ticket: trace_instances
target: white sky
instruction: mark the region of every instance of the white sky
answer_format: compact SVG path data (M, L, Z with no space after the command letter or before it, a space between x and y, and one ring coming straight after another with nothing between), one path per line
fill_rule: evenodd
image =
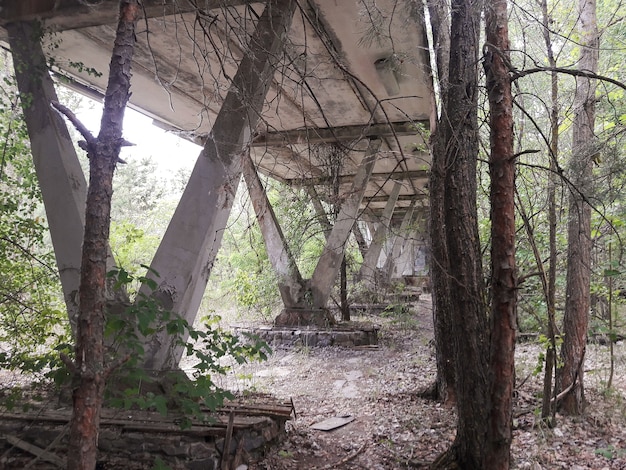
M195 163L201 149L199 146L180 138L153 125L151 119L127 107L124 120L124 138L136 145L129 147L123 148L120 157L126 161L145 156L152 156L157 165L157 169L159 173L166 176L175 174L180 168L191 169ZM102 105L86 98L82 102L79 110L76 114L83 124L96 136L99 130L102 110Z

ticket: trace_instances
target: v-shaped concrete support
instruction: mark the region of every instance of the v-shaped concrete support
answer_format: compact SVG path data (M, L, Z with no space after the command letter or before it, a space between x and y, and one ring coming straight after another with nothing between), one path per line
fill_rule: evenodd
M401 188L401 183L395 182L384 209L381 216L379 224L374 234L359 271L359 279L361 279L371 286L375 285L375 277L377 265L384 243L390 231L390 225L395 206L397 202Z
M156 279L159 288L154 295L161 300L165 307L181 315L190 323L194 321L220 244L241 176L241 152L250 141L252 132L258 123L267 91L274 73L273 62L283 45L284 39L290 27L296 4L295 0L270 0L263 11L249 45L214 124L210 136L197 160L188 184L151 265L160 276ZM165 370L176 367L182 356L183 349L166 333L155 334L145 347L146 353L145 369ZM144 286L142 290L147 293L148 289Z
M364 157L353 180L351 191L342 204L335 223L329 235L324 249L314 271L311 281L311 289L314 309L324 309L330 297L331 291L337 277L344 255L344 248L357 217L362 199L382 142L378 139L371 139Z
M304 301L305 285L296 263L290 251L278 221L248 151L243 158L243 174L264 240L270 261L278 277L278 286L285 308L305 308Z
M78 293L80 278L81 255L84 227L87 186L78 158L65 123L59 114L51 108L51 102L58 100L46 63L37 28L27 23L14 23L5 26L9 33L9 39L17 82L30 141L35 169L41 190L54 249L65 301L70 321L74 325L78 312Z
M407 234L410 224L413 222L415 210L415 202L412 202L407 211L401 223L398 233L395 234L393 238L392 248L387 258L383 267L383 272L386 273L388 282L395 277L396 272L398 269L398 264L402 252L405 247L407 240Z

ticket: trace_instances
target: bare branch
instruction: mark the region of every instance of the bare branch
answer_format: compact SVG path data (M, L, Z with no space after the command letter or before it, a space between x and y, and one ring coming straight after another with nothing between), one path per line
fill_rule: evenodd
M60 103L56 101L52 101L51 104L52 108L68 119L85 139L87 148L83 147L79 142L79 146L85 150L88 150L89 147L95 144L96 139L92 133L87 128L70 109Z
M543 72L554 72L594 79L610 83L615 85L622 89L626 90L626 84L618 80L617 80L585 70L580 70L558 67L537 67L512 73L511 80L513 81L531 74Z

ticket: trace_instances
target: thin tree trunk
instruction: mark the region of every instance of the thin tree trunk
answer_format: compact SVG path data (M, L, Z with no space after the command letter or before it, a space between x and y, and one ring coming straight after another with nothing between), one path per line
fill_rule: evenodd
M430 177L430 224L431 254L430 269L432 289L434 331L436 352L437 376L434 387L434 396L441 402L452 404L456 403L455 384L454 355L452 342L449 337L451 317L450 298L448 276L449 262L445 237L445 183L446 165L445 161L446 143L449 139L449 126L442 122L442 117L437 118L436 124L432 129L430 146L432 158ZM449 10L444 0L428 0L427 4L429 12L441 102L446 102L450 48Z
M345 256L342 261L340 271L340 305L342 321L346 322L350 322L350 307L348 302L347 279L347 262Z
M563 365L559 372L559 390L563 391L572 386L571 390L564 398L561 404L562 411L569 414L579 414L583 412L585 403L583 374L587 335L590 295L591 251L591 208L584 199L590 192L593 161L596 152L593 143L595 139L594 127L595 121L595 80L581 76L576 78L575 111L573 126L572 174L571 179L575 187L571 192L568 225L567 283L563 333L564 337L561 353ZM581 49L579 67L581 71L597 72L599 53L599 38L596 19L596 0L579 0L579 25Z
M84 132L90 164L90 177L87 201L81 271L79 315L75 351L75 361L72 366L74 372L73 411L70 426L68 457L68 470L95 469L97 452L97 439L106 378L111 369L105 363L104 353L105 293L107 249L109 236L113 176L123 142L122 135L122 125L125 108L130 95L131 62L135 41L135 25L141 11L138 0L121 0L120 5L120 19L110 66L109 77L100 132L97 139Z
M514 364L516 325L515 209L515 162L513 148L513 123L509 52L507 5L506 0L487 0L485 14L487 46L483 64L485 69L490 112L489 117L490 131L491 227L492 304L491 313L490 376L490 405L487 443L484 458L484 469L508 469L510 465L510 455L512 416L512 402L515 377Z
M555 413L556 407L552 406L552 398L554 390L552 381L553 375L557 368L556 353L556 275L557 254L556 243L557 214L556 205L557 168L559 144L559 136L558 73L554 70L551 74L551 104L550 127L550 169L547 198L548 203L549 243L549 264L547 284L547 312L548 316L547 333L549 344L546 352L542 409L541 417L544 421L550 419L552 425L555 425ZM550 67L555 69L557 65L552 46L550 32L547 0L541 0L543 32Z

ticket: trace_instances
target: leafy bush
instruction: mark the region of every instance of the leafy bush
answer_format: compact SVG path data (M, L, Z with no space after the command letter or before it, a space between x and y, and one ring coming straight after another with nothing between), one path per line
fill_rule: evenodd
M108 312L105 336L109 340L110 362L127 354L128 359L115 374L112 382L116 385L108 387L108 403L113 406L127 408L154 409L163 414L173 408L185 415L180 426L191 426L191 418L206 419L206 412L222 406L224 400L234 398L231 392L216 384L214 377L227 375L231 370L230 362L242 363L265 360L271 351L268 345L255 336L247 335L245 341L219 327L219 317L204 317L201 328L196 328L179 315L164 309L152 296L139 292L136 301L124 309ZM163 376L158 377L159 387L150 386L158 381L141 367L145 357L143 346L146 338L161 331L165 331L184 347L185 355L198 361L194 364L191 379L178 371L169 371ZM143 276L136 277L120 267L108 273L118 290L137 282L148 285L152 290L156 289L156 281Z

